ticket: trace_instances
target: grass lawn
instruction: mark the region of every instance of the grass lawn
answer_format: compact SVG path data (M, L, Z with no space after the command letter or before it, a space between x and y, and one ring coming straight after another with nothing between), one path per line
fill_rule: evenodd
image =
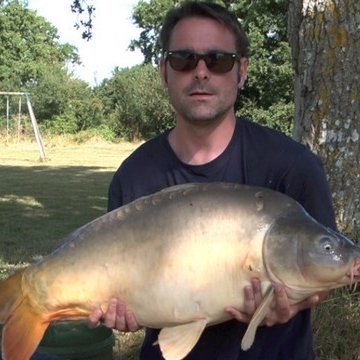
M62 239L72 231L106 212L107 192L109 183L115 171L124 158L128 156L138 145L128 143L110 144L103 142L91 141L82 145L77 145L61 139L45 144L47 158L46 162L41 162L36 143L11 143L6 145L0 137L0 278L4 278L10 273L19 268L34 261L51 252L62 243ZM132 334L126 334L116 333L117 342L115 348L116 358L127 359L136 359L139 346L142 340L143 331Z
M110 144L94 140L80 145L61 139L44 142L48 161L40 162L36 142L11 143L6 145L4 139L0 139L0 277L4 277L14 270L32 262L49 253L62 243L62 238L80 226L105 213L108 185L114 172L124 158L138 146L130 143ZM318 359L325 360L351 360L360 359L360 317L359 294L344 290L334 292L331 297L315 308L314 315L315 346ZM143 331L135 333L116 334L117 341L115 357L124 360L133 360L137 358L139 345L143 337Z
M35 143L12 144L5 146L0 144L0 213L0 264L14 264L31 262L39 256L49 253L62 242L62 237L78 227L101 215L106 211L107 191L108 186L114 172L124 158L135 149L135 145L126 143L122 144L95 143L80 146L72 145L66 145L46 148L48 161L44 162L39 162L39 154Z

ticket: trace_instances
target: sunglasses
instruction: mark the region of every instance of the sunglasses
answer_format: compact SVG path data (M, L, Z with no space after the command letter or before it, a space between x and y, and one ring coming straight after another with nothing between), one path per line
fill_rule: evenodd
M197 67L199 60L204 60L206 65L209 70L215 73L224 73L229 72L233 67L236 60L237 62L240 58L240 55L235 53L219 52L211 52L203 54L200 54L188 51L183 51L164 51L164 59L169 61L171 68L177 71L185 72L193 70Z

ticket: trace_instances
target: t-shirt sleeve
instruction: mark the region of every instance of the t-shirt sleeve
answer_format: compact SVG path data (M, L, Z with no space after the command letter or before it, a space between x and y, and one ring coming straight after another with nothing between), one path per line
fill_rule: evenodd
M110 183L108 190L108 195L107 210L108 212L113 210L123 205L122 189L121 186L119 176L119 169L114 175Z
M317 156L308 151L303 153L301 157L294 163L286 177L287 188L285 192L290 196L297 200L306 210L309 214L322 224L335 230L336 229L335 216L333 207L331 194L322 163Z
M123 161L111 180L108 191L108 203L107 210L111 211L136 199L142 196L151 194L173 184L169 183L166 176L169 160L169 155L165 143L166 132L157 137L141 145Z

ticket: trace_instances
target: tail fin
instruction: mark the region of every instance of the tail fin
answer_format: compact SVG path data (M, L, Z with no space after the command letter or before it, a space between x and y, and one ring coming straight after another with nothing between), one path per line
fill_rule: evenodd
M4 323L8 317L12 309L22 295L21 283L24 270L21 270L16 273L0 283L0 323Z
M4 360L28 360L35 351L39 344L49 324L45 319L41 319L42 316L31 310L25 298L9 317L4 326L2 337L2 356Z
M5 323L2 335L2 356L4 360L25 360L29 359L36 349L42 338L45 331L49 324L49 322L29 304L27 296L23 294L21 284L23 272L22 270L7 279L0 284L0 322Z

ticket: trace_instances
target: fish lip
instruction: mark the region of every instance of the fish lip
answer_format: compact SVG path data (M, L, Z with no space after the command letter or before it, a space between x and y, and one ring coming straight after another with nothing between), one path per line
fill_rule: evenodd
M350 269L346 274L347 277L350 278L350 284L352 284L360 281L360 259L357 259L354 263L352 267Z

